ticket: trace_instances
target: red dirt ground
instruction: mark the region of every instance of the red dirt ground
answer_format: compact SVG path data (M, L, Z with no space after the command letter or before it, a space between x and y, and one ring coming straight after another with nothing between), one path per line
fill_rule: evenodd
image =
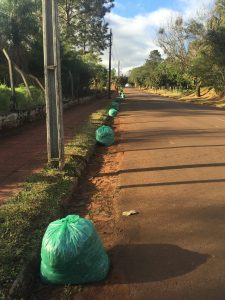
M0 204L6 201L10 197L17 193L22 187L22 185L28 176L37 171L45 165L47 161L46 144L46 125L44 120L37 122L25 126L17 130L13 130L10 134L0 137L0 141L1 145L0 150ZM64 112L64 120L65 142L66 143L74 136L75 130L86 121L90 114L105 105L105 100L99 99L101 100L95 100L86 104L72 107Z

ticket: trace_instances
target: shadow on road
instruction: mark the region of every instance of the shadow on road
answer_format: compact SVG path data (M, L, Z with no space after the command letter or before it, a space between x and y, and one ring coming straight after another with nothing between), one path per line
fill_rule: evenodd
M191 272L208 261L209 255L202 254L181 248L175 245L165 244L137 244L135 245L119 245L114 247L110 252L110 254L114 263L111 274L109 279L111 284L119 284L140 283L160 281L183 275Z
M225 179L208 179L210 180L205 180L187 181L182 181L166 182L141 184L136 184L120 186L120 189L134 188L155 187L168 186L185 185L201 184L218 183L225 183Z
M209 168L221 167L225 167L225 163L212 163L210 164L196 164L184 165L166 166L161 167L143 168L125 169L124 170L122 169L116 172L112 173L101 174L101 173L96 177L109 176L113 176L122 174L127 173L149 172L158 171L180 170L187 169Z

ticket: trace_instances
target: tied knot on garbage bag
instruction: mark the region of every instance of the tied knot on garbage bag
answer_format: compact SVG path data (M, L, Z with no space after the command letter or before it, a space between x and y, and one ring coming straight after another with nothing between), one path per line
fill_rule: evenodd
M111 127L104 125L100 127L96 130L96 141L101 144L107 146L111 146L115 141L114 133Z
M96 231L92 221L81 218L76 215L70 215L65 218L50 223L45 233L42 241L41 258L41 278L44 283L59 284L78 284L101 281L107 276L109 269L109 260L101 241Z

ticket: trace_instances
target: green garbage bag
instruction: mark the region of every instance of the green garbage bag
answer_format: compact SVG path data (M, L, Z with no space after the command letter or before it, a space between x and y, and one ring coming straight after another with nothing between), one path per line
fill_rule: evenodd
M113 145L115 141L114 137L114 133L111 127L104 125L100 127L96 130L96 141L103 145L108 146Z
M108 113L109 116L112 117L116 117L118 113L118 111L116 109L112 108L111 108Z
M122 91L120 95L123 100L125 97L124 91L123 93Z
M111 108L113 108L119 111L119 108L120 106L118 102L113 101L111 105Z
M76 215L70 215L65 218L50 223L45 233L42 241L41 258L41 277L43 282L54 284L78 284L101 281L107 276L109 269L109 260L101 241L94 227L93 223L89 220L83 219Z
M118 102L118 103L122 102L123 99L119 96L115 98L113 102Z

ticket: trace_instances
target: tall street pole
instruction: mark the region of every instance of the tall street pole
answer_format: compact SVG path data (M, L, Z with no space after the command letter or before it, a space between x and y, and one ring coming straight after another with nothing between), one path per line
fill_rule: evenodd
M120 83L120 61L118 61L118 78L117 83L118 81L117 88L117 92L119 92L119 88L121 88Z
M60 50L58 22L58 9L57 0L42 0L43 20L43 36L44 58L45 84L46 112L47 118L46 117L47 127L47 140L48 162L53 165L62 168L64 164L64 144L63 121L62 89L61 88L61 73Z
M110 38L109 43L110 41L109 46L109 71L108 86L108 97L110 100L111 96L111 70L112 54L112 29L110 29Z

